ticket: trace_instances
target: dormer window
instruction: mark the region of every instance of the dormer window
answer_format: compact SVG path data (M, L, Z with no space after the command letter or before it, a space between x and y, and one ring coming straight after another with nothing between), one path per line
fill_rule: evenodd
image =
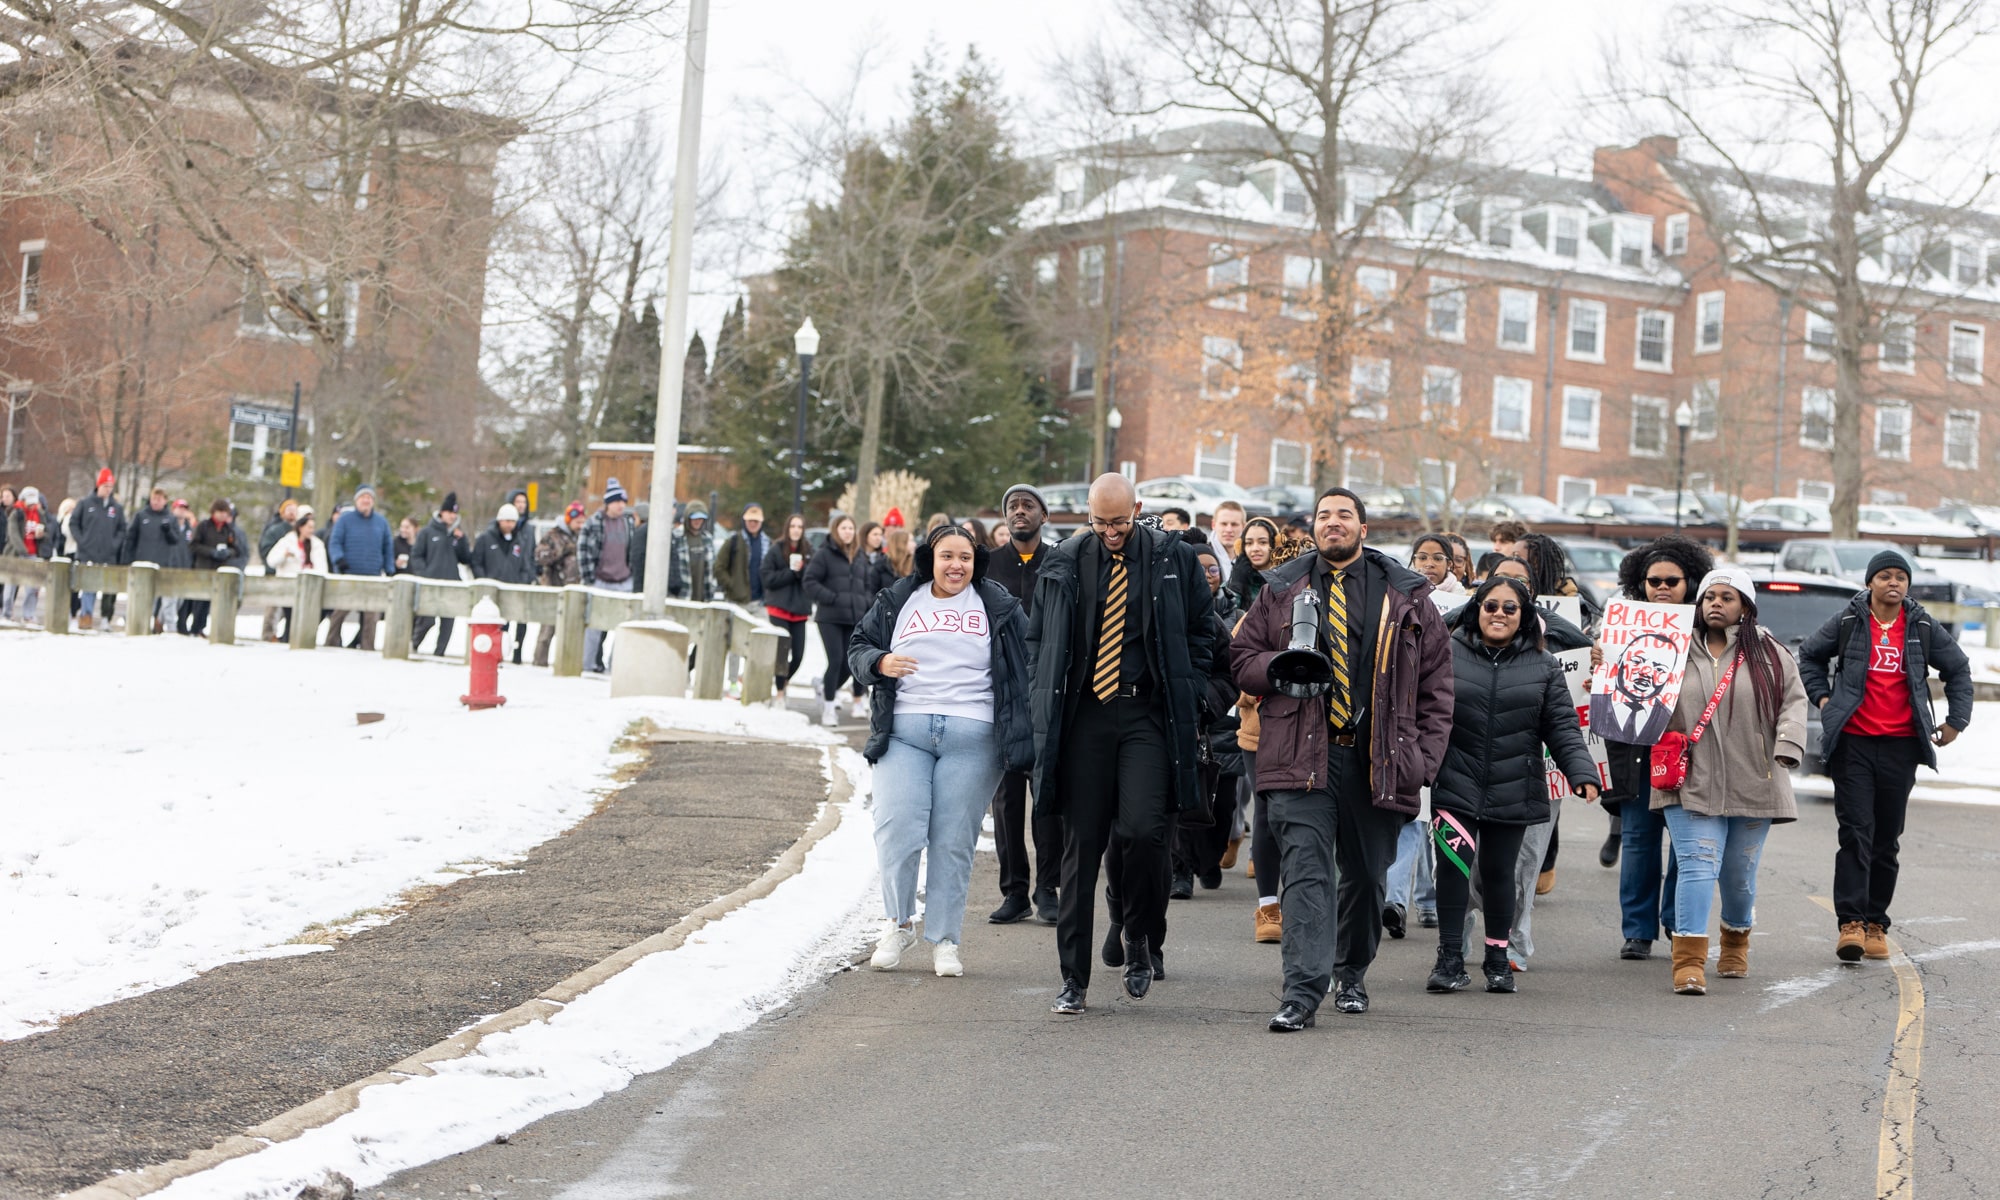
M1072 161L1059 163L1054 174L1058 201L1058 211L1066 213L1075 211L1081 204L1084 175L1082 164Z
M1651 265L1651 218L1627 214L1621 214L1592 221L1589 232L1592 242L1612 263L1622 266L1645 270Z
M1489 201L1484 207L1485 229L1483 239L1488 245L1501 248L1511 248L1515 242L1519 212L1518 204L1507 201Z
M1346 176L1345 194L1343 200L1343 220L1348 225L1357 225L1381 197L1381 180L1376 176L1356 172Z
M1683 213L1670 215L1666 219L1664 229L1665 242L1664 253L1669 257L1677 257L1686 253L1688 246L1689 216Z
M1573 258L1579 255L1583 224L1581 217L1572 212L1559 211L1554 214L1552 222L1553 232L1550 249L1557 255Z

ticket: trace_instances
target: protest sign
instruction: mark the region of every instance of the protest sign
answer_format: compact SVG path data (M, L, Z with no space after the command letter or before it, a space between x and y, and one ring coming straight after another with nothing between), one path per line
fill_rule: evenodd
M1695 611L1692 605L1665 605L1619 598L1607 604L1599 636L1605 659L1590 680L1590 726L1604 739L1632 745L1653 745L1666 728L1679 697L1691 642Z
M1575 596L1542 595L1535 597L1535 604L1543 610L1553 612L1560 616L1579 629L1583 628L1583 618L1580 598Z
M1590 701L1591 653L1588 647L1554 654L1563 670L1571 701L1576 708L1587 747L1597 771L1597 780L1600 790L1609 788L1608 750L1603 739L1591 731L1589 716ZM1571 792L1568 781L1545 749L1545 766L1550 799L1558 803Z

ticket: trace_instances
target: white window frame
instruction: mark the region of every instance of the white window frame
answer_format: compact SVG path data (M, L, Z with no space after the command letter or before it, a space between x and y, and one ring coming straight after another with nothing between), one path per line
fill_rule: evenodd
M1525 443L1531 439L1533 427L1533 405L1534 397L1532 380L1517 377L1495 376L1492 383L1493 390L1491 404L1490 433L1495 439ZM1502 428L1502 388L1511 393L1517 392L1520 408L1520 428L1516 430Z
M1947 373L1951 379L1961 382L1976 384L1984 382L1984 326L1962 322L1953 322L1948 328L1947 359ZM1969 335L1972 343L1971 370L1963 372L1960 368L1960 358L1958 347L1961 335Z
M1465 340L1467 304L1463 281L1454 278L1434 276L1429 281L1426 317L1427 334L1435 339L1462 344ZM1456 329L1451 331L1441 331L1437 319L1439 313L1448 311L1454 315Z
M1699 294L1696 298L1696 331L1694 354L1719 353L1723 345L1726 295L1721 291L1712 291ZM1712 323L1709 311L1711 304L1714 310Z
M1799 444L1804 447L1820 450L1833 449L1836 394L1832 388L1808 386L1801 390L1801 410ZM1813 422L1816 418L1824 421L1825 437L1813 438Z
M1448 462L1434 457L1427 457L1419 460L1419 472L1418 483L1420 487L1435 488L1448 498L1455 493L1457 461Z
M1243 357L1241 343L1235 339L1218 335L1203 335L1201 346L1200 397L1206 400L1232 400L1240 394ZM1210 386L1210 367L1219 364L1231 370L1227 391Z
M1559 475L1556 503L1567 511L1575 500L1581 499L1586 500L1597 495L1597 486L1595 478ZM1581 495L1572 497L1568 493L1576 486L1582 487Z
M1502 494L1520 494L1523 490L1523 473L1519 468L1497 467L1489 469L1489 491Z
M1070 395L1075 396L1095 394L1095 346L1078 341L1072 343L1070 379ZM1086 371L1090 378L1084 378Z
M1383 457L1379 452L1360 449L1350 446L1344 449L1342 468L1342 486L1358 490L1381 487L1385 478ZM1374 468L1369 478L1358 477L1355 470L1357 461L1371 463Z
M1461 409L1463 396L1463 377L1460 369L1444 366L1430 365L1425 367L1421 400L1423 417L1434 424L1456 424ZM1448 401L1437 398L1448 391Z
M1666 216L1664 226L1664 254L1669 257L1675 257L1685 254L1688 248L1690 217L1684 213L1677 213Z
M1352 171L1344 175L1342 191L1342 226L1351 228L1358 224L1364 211L1380 202L1383 180L1377 175L1368 172Z
M1604 302L1572 298L1569 302L1568 326L1565 338L1565 357L1570 360L1600 364L1605 362L1605 346L1608 321L1608 308ZM1576 346L1577 335L1580 330L1579 314L1589 314L1595 317L1593 336L1595 351L1579 351Z
M1349 416L1355 419L1386 420L1388 413L1388 401L1393 383L1393 364L1389 358L1381 356L1355 356L1350 361L1350 401ZM1364 392L1364 376L1372 377L1379 376L1379 387L1374 386L1374 379L1367 380L1370 385ZM1373 397L1369 402L1363 403L1363 396Z
M1602 409L1602 393L1597 389L1569 386L1563 389L1562 406L1558 413L1559 421L1559 444L1565 448L1596 452L1600 449L1599 443ZM1572 426L1572 402L1585 401L1589 404L1588 421L1580 430Z
M1502 349L1533 353L1536 341L1536 328L1540 297L1536 292L1521 289L1501 288L1498 293L1498 306L1496 312L1496 345ZM1510 341L1506 338L1507 321L1507 309L1510 302L1526 301L1526 340Z
M1641 309L1635 314L1634 333L1634 357L1633 364L1635 369L1660 374L1671 374L1673 367L1674 313L1664 310ZM1663 356L1661 362L1650 362L1643 357L1646 343L1644 332L1648 318L1657 318L1662 324L1661 346Z
M35 239L19 243L21 265L18 280L17 318L24 322L33 322L39 320L43 270L45 263L46 239Z
M1294 361L1280 368L1278 375L1280 386L1273 398L1274 407L1295 412L1302 412L1316 404L1317 370L1310 361Z
M1553 209L1549 217L1549 248L1552 253L1572 259L1580 257L1582 243L1587 239L1587 223L1583 215L1569 209ZM1570 244L1567 249L1562 248L1564 222L1570 222L1571 231L1567 238Z
M1374 266L1362 266L1355 269L1355 283L1357 290L1355 301L1355 315L1369 328L1386 331L1393 328L1393 321L1390 315L1396 288L1396 273L1391 269Z
M24 422L22 418L32 397L33 389L31 384L24 381L15 381L7 385L4 396L4 431L0 431L0 470L19 470L24 466L23 433Z
M1870 488L1869 503L1873 505L1904 505L1908 503L1908 491L1882 488Z
M1319 290L1321 274L1321 262L1315 255L1284 255L1281 307L1281 315L1291 319L1309 321L1315 319L1317 315L1310 298ZM1305 303L1297 302L1303 298Z
M1948 468L1962 470L1977 470L1979 463L1979 430L1981 414L1978 410L1961 410L1947 411L1943 428L1942 451L1944 465ZM1963 461L1953 461L1953 429L1955 423L1969 423L1969 457Z
M1916 367L1916 320L1909 314L1891 313L1885 315L1881 324L1881 339L1878 345L1878 368L1884 371L1905 374L1914 374ZM1892 345L1896 346L1904 353L1900 361L1891 358ZM1900 338L1892 338L1892 328L1905 334Z
M1238 435L1232 433L1226 434L1219 432L1197 435L1195 442L1192 474L1199 478L1217 479L1231 483L1235 482L1238 441ZM1210 443L1226 440L1227 446L1227 459L1221 459L1209 453ZM1205 464L1221 463L1227 472L1222 475L1211 474L1205 468Z
M1718 438L1720 430L1720 394L1721 380L1713 378L1695 380L1690 392L1690 406L1695 419L1689 431L1690 441L1712 441Z
M1809 480L1801 479L1796 486L1796 499L1831 502L1835 489L1834 484L1829 481Z
M1831 361L1836 343L1836 329L1831 319L1808 310L1805 315L1803 350L1804 357L1807 361L1822 362ZM1825 333L1824 350L1817 344L1814 337L1815 333L1821 331Z
M1078 294L1080 303L1087 307L1094 307L1103 303L1105 291L1105 247L1100 244L1083 246L1078 249Z
M1617 265L1643 270L1652 268L1651 220L1643 217L1620 216L1612 221L1612 262ZM1635 251L1636 263L1624 262L1627 249Z
M1969 244L1955 240L1951 246L1952 265L1951 281L1962 287L1978 287L1984 282L1985 259L1983 247L1976 243Z
M1668 430L1672 428L1670 416L1670 406L1666 398L1634 395L1631 400L1629 451L1632 457L1657 459L1666 457L1669 438ZM1660 432L1660 445L1656 448L1643 447L1639 441L1640 417L1643 411L1653 411L1657 413Z
M1914 423L1912 406L1908 402L1893 400L1881 400L1875 405L1875 427L1873 443L1873 457L1891 461L1910 462ZM1884 439L1898 423L1902 427L1895 435L1900 437L1900 449L1884 450Z
M1209 260L1205 278L1209 307L1234 311L1248 311L1249 258L1238 254L1231 243L1218 242L1209 244Z
M1268 480L1271 485L1300 486L1310 483L1311 468L1311 443L1273 438L1270 447L1270 464ZM1295 451L1300 462L1296 473L1288 469L1281 470L1279 459L1280 450Z

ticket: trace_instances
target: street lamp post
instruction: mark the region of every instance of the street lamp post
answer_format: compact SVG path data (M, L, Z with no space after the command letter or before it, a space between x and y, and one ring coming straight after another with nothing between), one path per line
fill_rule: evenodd
M808 316L795 334L795 349L799 359L800 371L797 401L795 436L792 466L793 498L792 512L802 512L803 453L806 427L810 371L819 343L819 334Z
M1674 516L1674 525L1677 532L1682 528L1683 516L1682 508L1686 473L1686 452L1689 433L1695 418L1690 404L1684 400L1675 410L1674 421L1678 431L1678 454Z
M1107 433L1105 455L1105 467L1107 472L1117 472L1116 443L1118 433L1122 425L1122 414L1119 408L1112 406L1106 415L1105 422Z

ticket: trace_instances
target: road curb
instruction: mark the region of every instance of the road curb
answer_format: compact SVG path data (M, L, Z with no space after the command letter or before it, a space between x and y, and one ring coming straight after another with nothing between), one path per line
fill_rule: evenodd
M356 1109L363 1090L435 1074L434 1065L469 1056L485 1037L549 1019L573 1001L650 955L677 949L699 930L750 902L770 895L780 884L798 874L809 851L841 824L842 807L853 795L852 783L839 764L839 747L805 742L804 747L819 749L830 780L828 798L809 828L755 880L687 914L672 926L619 951L553 985L538 996L413 1054L381 1071L330 1092L184 1158L117 1175L64 1194L60 1200L122 1200L149 1195L182 1178L296 1138Z

